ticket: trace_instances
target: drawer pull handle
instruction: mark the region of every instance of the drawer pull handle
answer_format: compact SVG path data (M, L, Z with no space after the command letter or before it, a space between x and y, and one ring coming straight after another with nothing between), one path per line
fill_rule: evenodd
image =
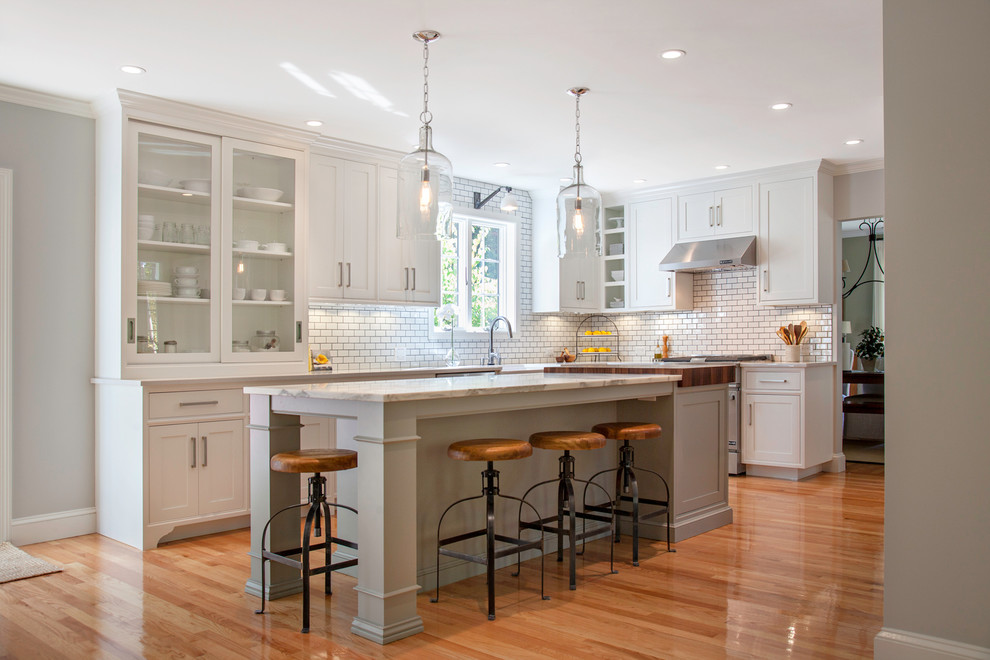
M210 401L201 401L179 402L180 407L194 406L209 405L218 405L220 401L216 400Z
M192 462L190 466L192 469L196 469L196 455L197 451L196 444L196 438L191 436L192 452Z
M202 436L203 450L202 467L207 467L208 440L207 436Z
M749 421L749 426L752 426L753 422L753 404L749 403L749 416L748 423Z
M416 290L416 268L412 268L412 290Z
M759 380L759 382L764 383L784 383L788 382L788 379L784 378L785 379L763 379Z

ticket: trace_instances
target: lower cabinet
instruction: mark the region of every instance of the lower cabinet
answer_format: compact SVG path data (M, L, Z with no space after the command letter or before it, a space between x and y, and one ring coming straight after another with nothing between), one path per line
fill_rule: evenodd
M148 456L149 522L157 523L221 513L246 510L245 457L244 424L241 419L149 427Z
M834 363L813 363L791 367L765 365L742 368L741 455L748 475L774 477L796 480L818 473L833 456L834 432L833 399Z

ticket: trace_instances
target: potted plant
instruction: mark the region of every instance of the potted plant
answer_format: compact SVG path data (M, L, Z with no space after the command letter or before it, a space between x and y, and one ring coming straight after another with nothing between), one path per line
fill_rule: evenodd
M862 338L855 348L855 352L860 358L863 370L866 371L874 371L876 366L876 360L884 355L884 337L882 329L876 326L871 326L860 333Z

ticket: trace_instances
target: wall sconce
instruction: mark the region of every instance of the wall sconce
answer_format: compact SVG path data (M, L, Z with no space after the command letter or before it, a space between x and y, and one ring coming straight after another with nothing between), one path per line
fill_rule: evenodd
M512 187L499 187L485 198L481 200L481 193L477 192L474 193L474 207L476 210L481 208L495 197L500 191L505 190L506 194L503 198L500 206L500 210L506 212L512 212L518 210L518 200L512 193Z

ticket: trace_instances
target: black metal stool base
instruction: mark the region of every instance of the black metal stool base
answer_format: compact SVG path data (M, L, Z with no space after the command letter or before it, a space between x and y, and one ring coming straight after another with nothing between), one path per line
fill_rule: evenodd
M325 593L331 596L331 572L358 565L358 559L351 559L333 563L331 549L332 543L353 549L358 549L357 543L330 535L330 507L347 510L357 514L356 509L342 504L328 503L325 496L326 479L317 473L309 479L309 490L308 503L291 505L273 514L266 524L262 534L261 609L256 610L256 614L264 614L266 585L265 561L273 561L302 571L303 600L303 620L302 633L308 633L310 626L310 577L314 575L325 574ZM301 547L277 551L265 550L265 542L270 525L275 518L286 511L297 509L309 506L306 518ZM323 549L325 553L325 566L310 568L310 552ZM322 535L321 515L327 524L327 536L324 542L316 544L310 543L311 533L315 530L316 538ZM301 560L291 559L295 556L300 556Z
M608 516L600 515L601 512L592 512L588 506L582 511L576 511L573 482L585 483L585 494L589 486L596 486L609 498L608 492L600 485L589 480L577 479L574 475L574 459L566 449L559 459L560 471L558 478L540 482L530 487L523 496L524 500L534 488L555 482L558 483L557 511L555 516L528 521L522 521L521 509L519 525L521 529L532 529L557 534L557 562L563 562L564 538L569 540L569 590L576 590L576 556L583 553L583 543L586 538L600 534L600 530L587 530L585 521L590 520L610 523L610 538L615 532L615 519L609 507L603 507ZM618 573L614 568L614 550L610 545L610 574ZM579 517L582 521L582 531L578 533L576 524ZM582 550L579 554L576 549L576 541L582 541ZM517 557L517 573L519 561Z
M495 565L497 559L532 549L540 548L541 560L541 599L549 600L544 591L543 558L543 542L542 533L538 540L526 540L495 533L495 497L518 502L521 510L524 505L530 508L539 517L537 510L528 502L522 499L500 493L498 484L499 472L493 468L493 461L488 461L486 470L482 472L483 486L481 495L461 499L448 506L440 518L438 525L438 536L436 574L436 596L430 600L433 604L439 601L440 573L439 560L441 555L452 557L486 566L487 578L488 620L495 620L494 583ZM485 497L486 504L487 527L445 538L439 538L443 520L449 511L459 504ZM482 536L486 537L486 552L481 555L473 555L450 549L446 546ZM505 543L509 545L496 549L495 542Z
M639 567L639 524L660 516L665 516L666 550L671 553L676 552L670 545L669 489L665 480L660 474L652 470L640 468L640 471L656 476L664 487L665 499L659 500L640 497L635 465L633 447L626 440L620 450L620 460L617 468L600 471L590 478L588 482L593 482L600 475L612 472L616 473L614 500L610 500L607 506L602 504L584 504L585 510L600 512L613 511L616 516L630 517L632 523L633 551L632 564ZM641 514L640 505L656 507L653 511ZM621 536L618 524L615 529L614 542L619 544ZM631 509L621 508L621 503L631 503ZM587 492L586 485L583 498L586 502Z

